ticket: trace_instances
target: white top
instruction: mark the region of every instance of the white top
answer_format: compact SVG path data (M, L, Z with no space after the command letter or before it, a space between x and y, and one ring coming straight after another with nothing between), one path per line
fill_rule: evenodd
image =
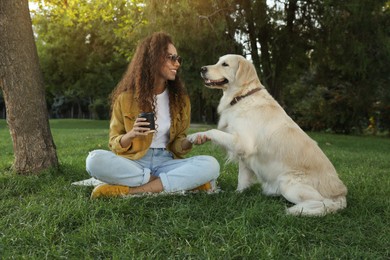
M165 148L169 141L169 136L171 121L169 106L169 97L168 90L166 87L165 91L160 94L156 95L156 108L155 106L156 112L156 119L155 123L157 132L154 133L153 139L150 148Z

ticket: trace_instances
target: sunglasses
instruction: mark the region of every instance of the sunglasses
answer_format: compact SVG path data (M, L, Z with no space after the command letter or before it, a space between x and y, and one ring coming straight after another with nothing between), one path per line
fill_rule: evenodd
M182 58L179 56L175 54L168 54L166 58L170 60L170 61L174 64L177 60L179 64L182 64Z

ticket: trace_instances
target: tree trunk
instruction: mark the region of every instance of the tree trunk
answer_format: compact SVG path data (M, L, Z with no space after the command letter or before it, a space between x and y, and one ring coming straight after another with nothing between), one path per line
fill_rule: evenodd
M252 1L246 0L242 2L243 8L245 12L245 18L247 26L247 32L249 36L250 45L251 49L251 55L253 63L254 67L255 66L256 70L260 70L260 60L259 53L257 45L257 37L255 22L253 16L254 11L252 9Z
M0 0L0 86L3 92L7 114L7 121L12 139L15 158L13 169L18 173L26 174L31 173L36 173L50 167L56 167L58 163L55 145L50 130L43 80L39 65L38 57L33 35L32 26L28 5L28 0Z
M284 77L287 68L291 59L292 55L293 48L296 41L294 39L294 26L295 16L297 9L297 0L289 0L285 7L286 17L286 25L284 29L283 28L279 37L277 45L279 46L279 50L275 53L274 64L274 77L272 82L271 93L274 97L277 100L281 103L283 103L282 96L283 87L284 83Z
M270 50L269 48L271 40L271 28L269 24L267 12L267 4L265 0L256 1L254 8L257 15L257 19L255 21L256 25L258 28L258 38L260 45L261 58L260 60L262 71L262 76L260 79L263 84L267 87L270 92L272 92L272 80L273 82L272 63L270 54Z

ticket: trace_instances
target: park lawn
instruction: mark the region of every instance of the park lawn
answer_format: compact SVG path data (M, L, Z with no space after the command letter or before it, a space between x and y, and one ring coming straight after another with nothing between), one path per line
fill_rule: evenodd
M107 149L108 122L84 120L51 120L52 131L61 165L59 169L47 171L38 176L16 176L9 171L13 159L11 139L4 120L0 120L0 259L45 259L67 258L72 259L265 259L389 259L390 237L390 138L348 136L319 133L310 133L334 164L341 178L349 189L347 208L341 212L320 218L287 216L284 211L289 204L283 198L262 196L260 185L239 194L234 191L237 181L237 167L236 163L224 164L224 151L208 143L194 148L190 155L211 154L221 162L221 175L218 182L222 192L211 194L163 195L134 197L123 199L110 199L90 200L91 187L72 186L71 183L89 177L85 170L85 159L89 151L96 149Z

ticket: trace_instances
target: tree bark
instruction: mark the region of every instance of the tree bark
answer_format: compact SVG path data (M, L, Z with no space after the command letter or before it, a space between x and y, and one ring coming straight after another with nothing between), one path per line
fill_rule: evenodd
M270 92L272 92L272 83L274 78L272 71L273 71L271 57L270 52L271 36L272 32L271 28L269 24L269 19L267 13L267 4L265 0L257 1L256 2L254 7L257 19L255 21L256 25L258 29L258 38L260 45L260 49L261 55L260 60L262 71L262 75L261 80L263 84L267 87Z
M255 23L254 18L254 13L252 5L252 1L247 0L243 0L245 1L242 1L242 5L245 12L245 18L247 26L247 32L249 36L250 45L251 49L251 55L253 63L254 67L255 66L256 70L260 70L260 58L258 49L257 44L257 35Z
M3 92L7 114L7 121L12 139L15 158L13 168L17 173L25 174L36 173L45 169L58 166L58 160L55 146L50 129L42 74L39 66L39 62L32 29L32 24L29 12L28 4L28 0L0 0L0 86Z

